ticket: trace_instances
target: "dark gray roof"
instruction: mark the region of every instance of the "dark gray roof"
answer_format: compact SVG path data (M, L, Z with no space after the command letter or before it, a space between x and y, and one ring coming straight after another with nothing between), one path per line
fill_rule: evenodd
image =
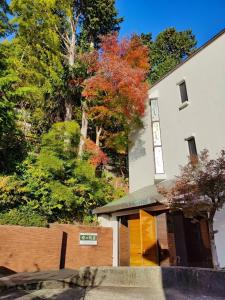
M102 207L96 208L92 213L97 214L110 213L127 209L136 208L144 206L158 203L163 202L164 198L161 194L158 193L156 185L150 185L127 195L117 200L113 201ZM170 185L172 181L165 181L165 185Z

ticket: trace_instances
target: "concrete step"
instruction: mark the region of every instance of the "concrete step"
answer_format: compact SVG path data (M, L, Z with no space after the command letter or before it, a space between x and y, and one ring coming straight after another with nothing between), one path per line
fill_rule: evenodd
M114 287L110 287L82 288L78 287L76 288L54 289L43 289L35 291L28 291L22 290L8 291L4 293L0 294L0 299L5 300L39 300L43 299L66 300L130 300L220 300L225 298L206 296L208 295L189 294L184 291L179 291L174 289L162 291L156 291L148 288Z
M175 291L178 296L180 292L182 295L198 295L206 297L212 297L215 299L219 297L225 298L225 290L224 286L225 278L225 272L208 269L173 267L159 268L161 267L120 267L116 268L110 267L88 267L78 270L66 270L30 273L20 273L6 277L0 278L0 290L3 292L10 289L25 290L62 290L72 288L84 288L80 290L87 290L92 298L95 292L101 300L101 293L104 293L104 288L109 291L110 296L110 289L115 294L119 291L125 291L120 295L126 295L126 291L136 291L141 290L145 293L157 295L156 299L163 299L162 296L169 292L168 297L170 297L171 291Z

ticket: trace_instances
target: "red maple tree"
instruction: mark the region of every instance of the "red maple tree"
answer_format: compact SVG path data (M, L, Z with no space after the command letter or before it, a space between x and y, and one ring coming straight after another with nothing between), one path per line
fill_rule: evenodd
M92 140L88 139L85 140L84 148L85 152L86 152L90 154L90 156L89 160L91 164L95 167L100 166L98 165L103 165L107 164L108 160L108 158L106 154L100 149L98 145L95 144Z
M99 51L97 60L91 60L94 62L94 66L90 65L91 72L95 70L94 75L84 81L84 89L82 94L85 98L92 114L98 122L97 126L100 128L104 126L104 120L108 119L110 115L119 116L122 121L131 124L134 119L143 116L148 93L149 86L146 80L150 67L148 60L148 49L143 45L138 37L133 37L129 39L118 40L118 35L114 33L101 38L101 47Z

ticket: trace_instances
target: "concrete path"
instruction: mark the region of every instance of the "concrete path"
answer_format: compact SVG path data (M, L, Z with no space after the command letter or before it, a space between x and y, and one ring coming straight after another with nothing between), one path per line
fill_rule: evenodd
M166 294L155 291L155 292L150 289L146 288L138 288L104 287L90 288L86 289L77 287L78 288L52 289L44 289L36 291L26 291L22 290L16 291L9 291L0 294L0 300L41 300L45 299L58 300L120 300L221 300L225 298L203 296L205 295L188 295L183 292L175 290L171 290L165 291Z
M50 271L31 273L20 273L5 277L0 278L0 300L38 300L42 299L63 300L149 300L187 300L192 299L204 300L225 299L225 272L218 272L211 270L204 269L178 268L162 268L156 267L152 268L122 267L115 268L107 267L92 268L89 267L78 270L70 270Z

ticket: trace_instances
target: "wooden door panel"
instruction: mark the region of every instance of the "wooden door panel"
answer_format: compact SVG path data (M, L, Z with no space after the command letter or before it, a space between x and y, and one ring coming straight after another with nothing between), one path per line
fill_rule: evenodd
M142 264L141 245L140 226L140 219L130 219L132 220L128 220L128 224L130 233L130 266L141 266Z
M157 232L158 252L158 261L160 266L169 266L170 264L170 260L169 243L168 238L167 219L167 215L166 213L162 213L158 215L157 215L156 219L157 225Z
M130 249L129 230L128 223L126 220L126 224L124 221L124 223L120 222L119 235L119 265L122 266L129 266L130 264Z
M140 219L141 239L141 243L142 261L142 265L145 266L154 266L158 265L157 245L156 226L155 221L155 217L153 216L149 213L143 210L140 210Z

